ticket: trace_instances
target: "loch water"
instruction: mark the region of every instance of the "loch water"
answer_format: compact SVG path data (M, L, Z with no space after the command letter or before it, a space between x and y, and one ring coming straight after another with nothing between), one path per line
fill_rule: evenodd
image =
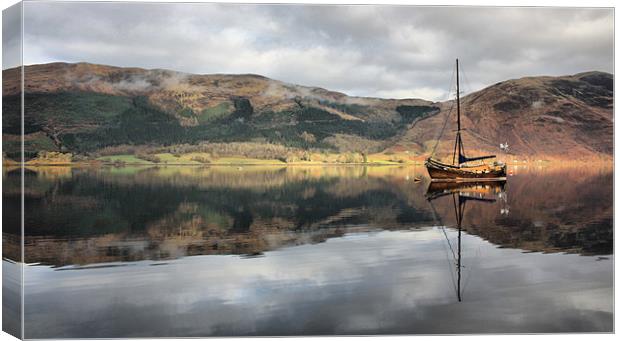
M613 328L613 172L611 167L580 169L534 166L512 167L506 183L439 186L431 184L422 166L256 166L76 168L68 167L34 167L24 169L24 231L21 235L21 169L3 169L3 323L15 326L19 318L19 279L23 274L24 328L26 338L71 338L301 335L612 332Z

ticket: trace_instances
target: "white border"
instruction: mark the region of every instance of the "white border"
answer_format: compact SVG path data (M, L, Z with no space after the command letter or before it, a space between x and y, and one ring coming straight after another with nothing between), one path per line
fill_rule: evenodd
M287 3L310 4L374 4L385 5L389 4L400 5L462 6L510 6L519 7L542 6L575 7L602 7L615 8L615 2L610 0L567 1L539 0L512 0L500 2L491 0L429 1L403 0L305 0L272 1L246 0L237 1L225 0L203 2L240 3ZM303 337L304 340L312 341L339 340L407 340L411 338L415 340L447 340L457 338L461 340L477 340L481 338L485 340L494 340L498 338L504 340L519 340L524 337L533 340L582 340L585 336L589 339L615 339L614 334L590 334L514 335L474 335L444 336L415 336L411 335L399 336L369 336L347 337ZM617 263L614 262L614 326L618 326L618 317L615 313L615 308L618 304L618 295L615 295L618 281ZM614 170L618 165L618 161L615 157L615 152L619 144L618 135L620 128L614 123ZM617 189L614 171L614 213L619 212L620 205L616 200ZM614 77L615 75L615 66L618 62L617 45L617 38L614 34ZM614 217L614 256L619 239L615 224L615 214ZM2 0L2 6L3 10L18 2L14 0ZM161 0L150 0L150 2L201 2L199 1ZM287 337L273 338L260 338L256 339L277 340L293 340L298 338ZM2 332L0 336L0 340L15 340L12 336ZM208 338L208 340L242 340L248 338ZM614 122L616 117L617 90L614 94ZM615 89L619 89L617 76L613 78ZM614 30L618 23L614 9ZM85 1L96 2L95 0L62 0L66 1ZM146 341L159 339L141 338ZM180 339L166 339L169 340L189 340L186 338ZM133 0L123 2L139 2ZM0 205L0 214L2 209Z

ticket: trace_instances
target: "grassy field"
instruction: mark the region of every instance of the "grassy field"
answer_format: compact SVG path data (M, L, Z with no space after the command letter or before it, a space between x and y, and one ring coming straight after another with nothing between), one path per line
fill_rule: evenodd
M232 112L231 104L227 102L222 102L216 106L207 108L202 111L198 117L198 122L202 124L207 123L216 119L226 116Z
M115 164L119 163L124 164L147 165L220 165L285 165L289 164L310 165L333 164L363 164L386 165L409 164L422 163L404 155L396 155L374 154L368 155L366 162L349 162L343 161L341 154L323 154L312 158L312 160L296 160L287 162L276 159L264 159L252 158L241 156L233 156L215 157L206 153L191 153L174 155L170 153L160 153L147 156L148 160L142 158L138 155L129 155L125 154L105 156L97 158L97 160L107 164Z
M105 163L115 163L136 164L152 165L156 163L146 160L140 159L133 155L114 155L110 156L104 156L96 159Z

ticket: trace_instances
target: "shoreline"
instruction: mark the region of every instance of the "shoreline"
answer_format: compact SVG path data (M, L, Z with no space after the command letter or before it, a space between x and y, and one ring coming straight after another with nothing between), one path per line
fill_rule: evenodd
M193 167L198 168L202 167L221 166L239 167L246 166L279 166L283 167L294 166L329 166L333 167L344 166L369 166L373 167L390 166L398 166L402 167L413 166L424 166L424 162L392 162L387 161L383 162L351 163L317 162L293 162L289 163L281 162L234 162L230 163L224 162L218 163L218 162L198 164L196 163L164 163L108 162L38 162L34 163L2 162L3 167L86 167L90 168L99 167L116 167L116 168L141 166L146 167ZM543 161L521 162L507 162L506 164L513 167L540 166L564 166L568 167L573 166L600 165L614 166L614 161L613 160L595 160L581 161L577 160L565 161Z
M118 167L136 166L163 167L171 166L176 167L192 167L229 166L281 166L285 167L290 166L423 166L425 163L413 162L402 163L392 162L352 163L332 163L306 162L284 163L267 162L261 163L245 162L233 163L206 163L202 164L190 163L121 163L99 162L80 162L58 163L3 163L3 166L26 167L50 167L54 166L63 167Z

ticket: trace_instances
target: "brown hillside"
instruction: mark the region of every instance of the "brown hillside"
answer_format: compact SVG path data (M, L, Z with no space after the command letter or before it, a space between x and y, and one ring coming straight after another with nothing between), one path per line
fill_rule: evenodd
M530 77L502 82L466 96L462 100L462 124L465 130L463 137L466 150L471 150L471 154L478 152L499 153L499 143L508 142L511 154L522 156L533 159L552 159L563 158L576 159L607 158L613 156L613 75L599 72L589 72L571 76L557 77ZM425 152L430 151L453 102L443 102L440 114L418 122L414 128L409 130L397 144L402 148L408 148ZM455 106L438 149L440 155L450 155L453 145L456 111Z

